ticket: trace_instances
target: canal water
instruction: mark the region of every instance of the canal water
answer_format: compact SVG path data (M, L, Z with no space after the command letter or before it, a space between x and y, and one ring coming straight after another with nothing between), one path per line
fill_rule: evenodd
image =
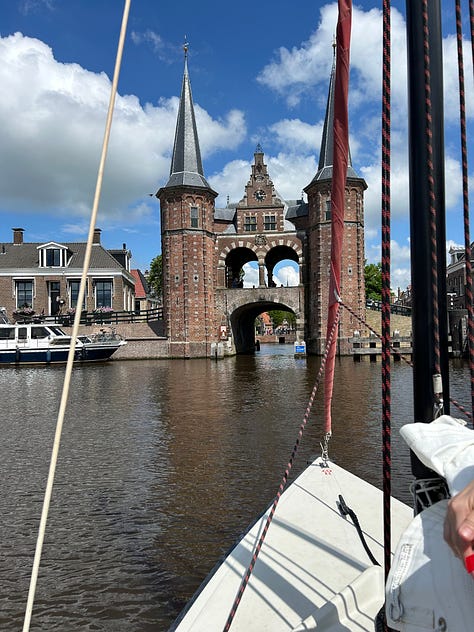
M273 500L294 444L320 364L318 358L294 359L291 345L263 345L260 354L214 362L209 360L115 361L103 365L75 367L72 383L33 614L32 630L133 632L166 630L203 579L249 524ZM64 371L60 368L0 369L1 400L0 439L0 631L17 631L21 628ZM356 365L349 357L337 360L334 396L333 433L329 454L334 461L380 486L381 384L380 365L366 361ZM392 367L392 390L394 494L409 503L409 455L396 430L413 419L411 369L402 361ZM320 390L293 470L296 475L318 451L322 422ZM452 392L464 404L469 403L469 371L461 364L453 365Z

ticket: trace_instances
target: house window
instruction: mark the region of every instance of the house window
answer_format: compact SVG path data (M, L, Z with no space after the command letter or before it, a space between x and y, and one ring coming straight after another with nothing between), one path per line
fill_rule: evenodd
M275 231L276 229L276 216L274 215L268 215L264 217L264 230L269 231Z
M78 300L80 284L80 280L69 280L70 303L70 308L76 308ZM83 305L83 309L85 309L85 296L84 298Z
M193 228L197 228L199 227L198 214L198 208L196 207L191 207L190 212L191 210L191 227Z
M244 219L244 231L247 232L256 232L257 228L257 218L254 216L246 216Z
M325 220L327 221L331 220L331 199L330 199L326 200L326 201Z
M49 248L45 250L46 258L46 267L57 267L61 266L61 249Z
M96 307L112 307L112 295L113 285L112 280L106 279L108 280L96 280L95 285L95 293Z
M26 306L32 307L33 301L33 280L17 280L16 283L16 307L18 308Z

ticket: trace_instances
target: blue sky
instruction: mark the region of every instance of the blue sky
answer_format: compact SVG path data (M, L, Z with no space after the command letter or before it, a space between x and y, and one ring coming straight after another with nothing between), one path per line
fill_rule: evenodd
M189 67L205 174L212 187L220 193L216 206L242 199L257 143L261 143L274 185L285 199L297 199L316 172L332 57L332 42L337 16L337 3L302 0L292 5L282 0L226 3L224 11L211 2L132 0L131 9L98 221L104 246L115 249L125 243L133 252L132 266L145 270L160 248L159 203L152 195L167 181L183 70L182 44L186 35L189 42ZM25 228L25 241L84 241L87 235L123 7L119 0L12 0L0 3L0 241L12 241L11 227ZM369 262L380 261L380 148L381 2L354 2L351 60L350 137L353 166L369 185L365 198L366 257ZM392 4L392 239L392 286L405 288L409 282L408 183L406 84L405 1ZM463 244L459 137L454 2L443 2L445 69L447 239L450 243ZM473 108L472 62L466 21L464 53L468 126L472 126Z

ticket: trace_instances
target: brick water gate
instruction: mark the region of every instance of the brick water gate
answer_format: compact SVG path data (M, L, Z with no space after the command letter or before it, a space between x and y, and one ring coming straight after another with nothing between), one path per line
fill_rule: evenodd
M313 179L294 200L286 200L278 193L269 174L261 146L257 145L248 181L238 202L229 201L224 208L215 208L217 194L209 185L203 171L187 64L187 50L185 46L185 65L169 181L156 194L160 202L163 264L163 307L170 352L173 357L210 357L212 346L225 339L232 354L254 350L255 318L263 312L278 309L292 311L296 316L297 338L306 342L308 353L321 354L325 347L331 236L331 199L333 144L332 132L335 64L332 69L318 169ZM364 193L367 183L354 172L349 156L346 186L343 257L341 275L341 292L343 300L362 319L365 315L364 250ZM291 261L299 269L297 287L277 287L274 277L275 266L283 261ZM342 312L338 335L340 351L350 353L343 343L358 326L349 314ZM243 288L243 267L252 261L258 268L258 283L252 288Z

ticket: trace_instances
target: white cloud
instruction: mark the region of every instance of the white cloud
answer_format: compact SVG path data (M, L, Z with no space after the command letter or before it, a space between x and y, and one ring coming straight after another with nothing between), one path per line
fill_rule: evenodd
M98 74L88 71L76 64L60 63L54 59L51 48L39 40L16 34L0 39L0 80L2 87L0 102L0 194L4 207L19 213L36 211L50 214L84 217L89 214L93 199L110 92L110 80L104 73ZM148 194L156 191L168 178L179 97L160 100L157 106L148 103L142 107L137 97L117 95L99 213L106 220L125 218L130 222L150 213ZM208 155L223 148L235 148L247 132L242 112L233 109L217 121L196 104L196 115L202 152Z
M299 272L297 264L288 264L288 262L284 262L283 265L276 266L273 275L273 279L277 286L282 285L286 287L294 287L299 285Z
M147 31L140 32L133 30L131 33L131 39L135 45L140 45L143 43L149 44L154 52L157 53L162 51L165 45L162 37L150 29L145 30Z
M253 262L249 262L243 266L244 273L245 273L243 281L244 288L250 288L259 286L259 275L258 264Z
M49 11L54 11L54 4L53 0L20 0L19 5L19 11L25 16L35 12L39 12L44 8Z

